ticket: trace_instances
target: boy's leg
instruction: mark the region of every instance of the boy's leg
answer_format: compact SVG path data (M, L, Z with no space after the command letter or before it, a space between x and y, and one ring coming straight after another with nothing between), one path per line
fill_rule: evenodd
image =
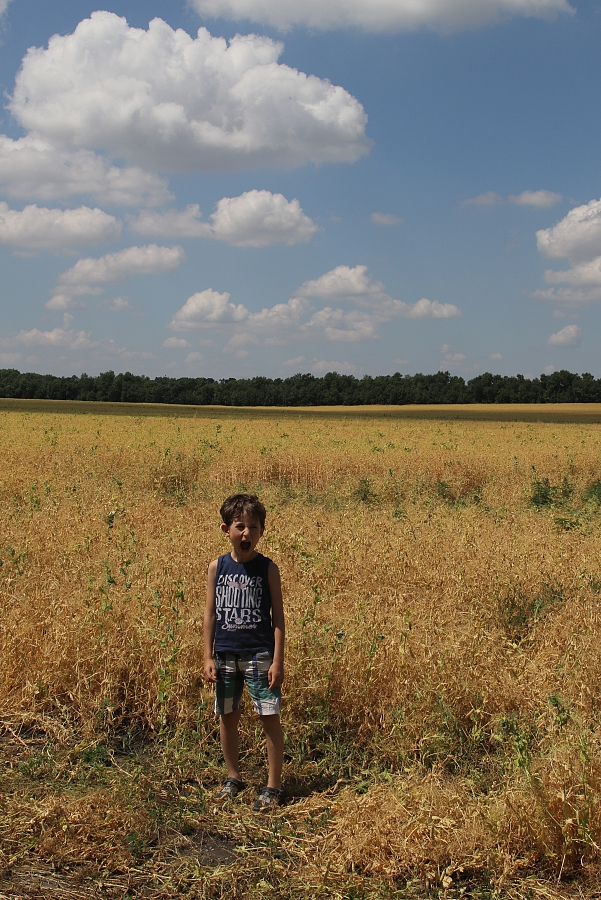
M273 715L261 715L260 717L266 738L268 762L268 787L281 790L282 786L282 774L284 743L283 734L279 713Z
M239 769L239 745L238 726L241 713L240 708L229 713L220 716L220 739L228 778L233 778L241 781Z

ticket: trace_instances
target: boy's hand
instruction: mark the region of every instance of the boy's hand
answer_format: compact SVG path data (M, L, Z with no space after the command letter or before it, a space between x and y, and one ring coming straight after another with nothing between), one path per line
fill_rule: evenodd
M281 686L284 680L284 668L283 663L277 662L274 661L268 671L268 683L269 689L272 689Z
M212 659L205 661L203 674L206 681L213 683L217 683L217 675L215 661Z

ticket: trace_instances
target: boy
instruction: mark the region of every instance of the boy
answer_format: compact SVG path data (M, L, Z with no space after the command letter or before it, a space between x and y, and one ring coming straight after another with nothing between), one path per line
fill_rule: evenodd
M204 678L216 685L215 713L220 716L220 739L228 776L214 799L220 802L234 798L245 786L240 777L238 750L238 730L241 695L246 681L256 714L260 716L266 738L268 762L268 782L253 805L254 811L268 811L278 806L282 798L283 735L280 721L281 685L284 679L284 617L280 577L277 565L254 549L264 531L266 511L256 495L236 494L227 498L221 506L222 530L232 546L230 552L211 562L208 569L207 594L204 621Z

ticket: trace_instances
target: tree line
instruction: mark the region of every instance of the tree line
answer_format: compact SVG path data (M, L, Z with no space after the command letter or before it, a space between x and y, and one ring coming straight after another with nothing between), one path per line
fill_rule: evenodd
M601 402L601 378L595 379L590 373L574 374L566 370L530 379L522 375L504 376L485 373L467 381L446 371L432 374L365 376L361 378L331 372L321 377L300 373L284 379L260 377L235 379L148 377L128 372L117 374L110 370L93 377L86 374L63 377L20 372L15 369L0 369L0 397L17 398L200 405L249 406L290 406L399 404L544 403Z

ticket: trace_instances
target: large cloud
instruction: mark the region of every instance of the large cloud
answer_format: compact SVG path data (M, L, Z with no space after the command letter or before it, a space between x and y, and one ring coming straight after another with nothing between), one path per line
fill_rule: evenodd
M34 205L27 206L21 211L11 210L6 202L0 202L0 244L12 247L42 249L61 249L117 240L121 232L121 225L116 218L97 208L93 209L83 206L79 208L66 210L42 208Z
M296 0L190 0L191 5L203 16L226 17L236 20L245 19L270 25L284 30L296 25L322 29L357 27L372 31L402 31L425 27L446 31L480 25L510 16L525 16L541 18L553 18L560 13L574 13L567 0L305 0L301 3Z
M204 330L219 330L231 336L225 350L239 356L246 355L250 346L284 343L293 339L311 339L348 343L376 339L379 327L395 318L448 318L462 315L454 304L443 304L423 298L415 304L407 304L389 297L381 283L373 280L369 274L366 266L339 266L317 279L305 282L294 297L287 302L264 308L259 312L253 313L243 304L231 303L230 294L207 289L192 295L174 315L169 327L175 331ZM327 305L317 310L309 298L318 298L356 307L349 309Z
M195 40L156 17L146 31L129 27L125 19L101 10L79 23L73 34L51 37L47 49L31 48L23 60L9 106L14 117L33 137L46 140L55 148L70 152L83 148L101 150L134 164L161 170L220 170L276 165L290 168L312 162L353 162L366 153L370 144L365 135L366 116L361 104L341 87L276 62L284 47L266 37L236 35L230 42L214 37L201 27Z
M169 200L171 196L163 179L136 166L121 168L110 164L103 158L92 151L83 149L68 151L57 149L46 140L29 135L16 141L0 134L0 183L11 197L35 197L45 201L79 195L92 196L105 203L120 205L161 205Z
M211 224L201 221L201 213L198 204L189 205L184 212L169 210L162 212L145 210L130 224L130 228L140 234L170 237L206 237L224 241L238 247L263 247L275 244L295 244L308 241L319 228L303 212L297 199L289 201L281 194L273 194L266 190L252 190L233 198L223 198L218 202L216 210L211 216Z
M145 274L154 274L173 270L179 267L185 258L184 250L179 246L163 247L152 244L140 247L135 246L97 258L82 258L71 268L60 275L52 297L45 305L51 309L67 309L75 304L75 298L84 295L95 295L102 292L101 284L119 281L125 281L136 275Z
M575 260L582 260L601 255L601 200L592 200L587 204L579 206L573 209L558 223L554 227L536 231L537 246L540 253L548 258L567 258Z
M580 344L581 336L581 328L574 324L566 326L556 333L551 335L548 340L548 344L551 346L568 347L578 346Z
M601 200L593 200L572 210L552 228L540 230L536 233L538 250L542 255L553 259L568 258L572 263L569 269L559 271L547 270L544 277L547 284L569 285L568 287L554 288L535 291L534 296L554 302L560 306L566 307L584 304L601 299Z

